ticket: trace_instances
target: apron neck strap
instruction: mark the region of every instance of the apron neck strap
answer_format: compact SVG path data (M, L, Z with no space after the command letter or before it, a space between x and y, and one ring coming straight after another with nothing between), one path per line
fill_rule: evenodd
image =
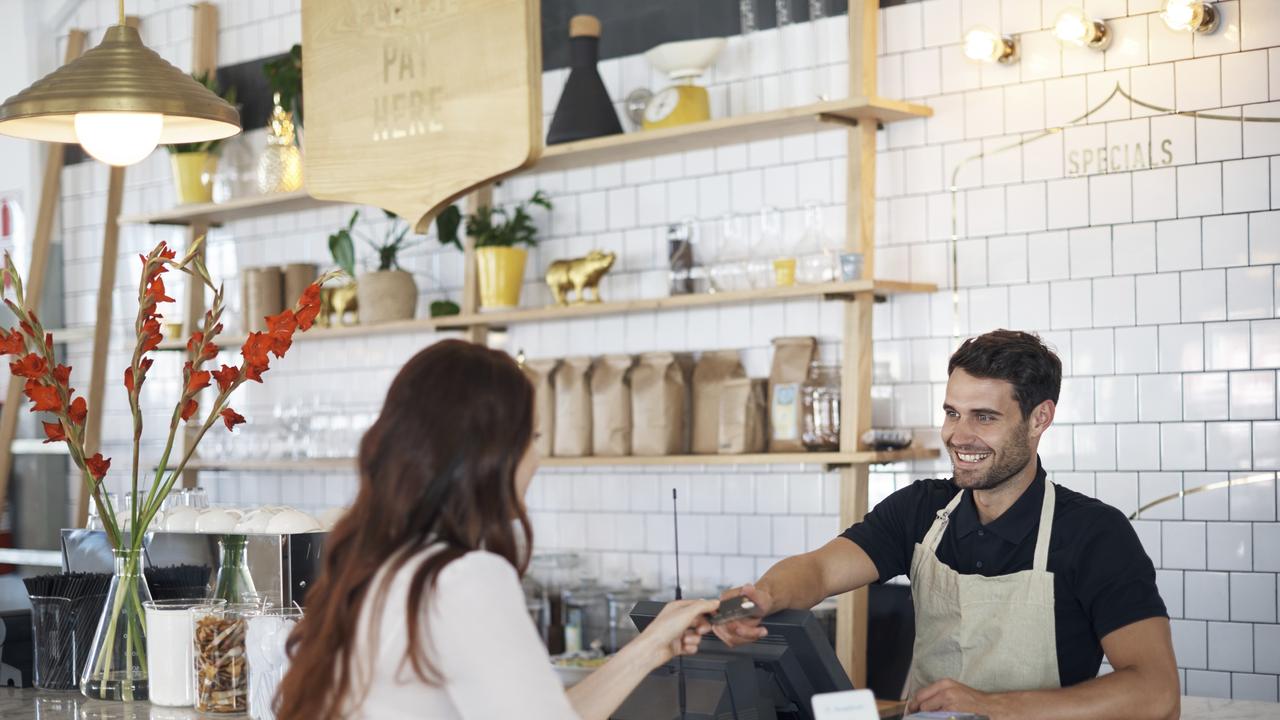
M1055 504L1055 487L1053 482L1046 479L1041 511L1033 565L1034 570L1042 572L1047 571L1047 563Z
M929 552L934 553L944 533L949 522L950 515L955 511L964 495L964 490L960 490L953 498L944 509L937 511L936 517L922 542L923 547Z

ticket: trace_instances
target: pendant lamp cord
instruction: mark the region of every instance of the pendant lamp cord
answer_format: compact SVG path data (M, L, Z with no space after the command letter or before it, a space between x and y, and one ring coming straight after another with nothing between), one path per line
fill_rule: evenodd
M124 0L118 0L118 10L119 20L118 24L122 26L126 24L125 7Z

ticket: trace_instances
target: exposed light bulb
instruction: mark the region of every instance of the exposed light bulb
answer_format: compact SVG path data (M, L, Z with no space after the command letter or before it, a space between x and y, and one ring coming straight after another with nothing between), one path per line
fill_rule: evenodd
M163 130L164 115L157 113L105 112L82 112L75 115L74 122L77 139L88 154L109 165L124 166L135 164L146 158L155 148Z
M1167 26L1173 31L1185 31L1201 33L1211 33L1218 27L1220 15L1211 3L1203 2L1199 0L1166 0L1165 6L1161 16Z
M1055 23L1054 34L1061 42L1068 43L1081 47L1087 47L1102 50L1109 44L1111 37L1105 24L1091 19L1080 8L1068 8L1060 13Z
M970 29L966 34L964 40L964 53L969 59L988 63L996 62L1007 63L1014 61L1017 55L1016 42L1011 38L1000 35L990 28L979 26Z

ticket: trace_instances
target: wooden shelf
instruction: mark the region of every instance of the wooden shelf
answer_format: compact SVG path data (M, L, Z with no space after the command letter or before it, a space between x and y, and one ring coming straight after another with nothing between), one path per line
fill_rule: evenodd
M190 225L196 223L205 223L211 226L217 226L229 222L282 213L307 210L335 204L314 198L303 189L295 192L263 195L236 199L223 203L207 203L180 205L166 211L119 216L120 225L137 224Z
M932 109L926 106L877 97L827 101L773 111L716 119L694 124L664 129L638 131L546 147L537 161L523 172L554 171L641 158L820 131L865 121L886 122L932 116ZM149 224L188 225L204 222L211 226L262 216L317 208L337 203L313 198L304 190L293 192L242 198L226 202L184 205L160 212L121 215L120 224Z
M358 325L326 328L318 327L294 336L295 342L350 337L422 333L465 329L478 326L503 327L516 324L564 320L587 317L661 311L818 297L825 299L848 299L860 294L927 293L937 291L935 284L880 280L860 280L854 281L712 294L704 293L625 301L531 308L434 318L425 318L366 326ZM157 349L167 351L185 350L186 339L163 341ZM245 335L221 336L219 345L226 348L240 345L245 340Z
M562 457L543 458L540 466L547 467L655 466L722 465L780 465L818 464L829 466L876 464L936 458L940 452L932 448L914 447L899 451L871 451L848 453L785 453L737 455L703 455L603 457L568 458ZM355 458L336 458L251 460L192 460L186 468L207 471L273 472L327 472L354 471Z
M721 145L777 138L832 129L839 125L851 125L864 121L887 122L932 116L932 109L926 106L875 97L821 102L774 111L722 118L685 126L633 132L546 147L539 159L527 172L558 170L629 160L671 153L705 149Z
M723 305L730 305L811 297L821 297L825 299L846 299L862 293L886 294L904 292L933 292L937 289L935 284L874 280L852 281L718 293L702 293L613 302L592 303L562 307L555 306L505 311L489 312L438 319L438 325L443 329L459 329L478 325L499 326L523 323L572 319L584 317L674 310Z

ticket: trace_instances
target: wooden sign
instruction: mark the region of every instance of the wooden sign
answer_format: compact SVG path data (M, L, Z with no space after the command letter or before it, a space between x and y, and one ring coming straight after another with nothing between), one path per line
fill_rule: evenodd
M422 231L440 209L474 189L534 163L541 149L541 57L538 0L303 0L304 161L307 190L316 198L369 204L397 213Z

